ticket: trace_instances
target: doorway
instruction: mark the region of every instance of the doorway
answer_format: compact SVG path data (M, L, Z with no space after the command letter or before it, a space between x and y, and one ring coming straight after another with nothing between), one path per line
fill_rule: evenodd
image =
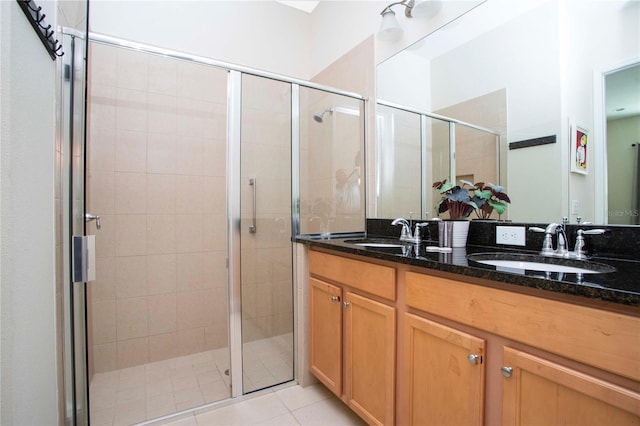
M604 74L606 131L607 209L607 223L622 225L640 225L640 198L638 194L640 188L640 63L637 62L608 73Z

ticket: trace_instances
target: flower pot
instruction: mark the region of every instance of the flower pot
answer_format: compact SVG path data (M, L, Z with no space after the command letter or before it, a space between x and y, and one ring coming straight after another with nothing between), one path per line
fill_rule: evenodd
M466 220L457 220L453 222L453 226L452 247L457 248L466 247L469 228L470 222Z

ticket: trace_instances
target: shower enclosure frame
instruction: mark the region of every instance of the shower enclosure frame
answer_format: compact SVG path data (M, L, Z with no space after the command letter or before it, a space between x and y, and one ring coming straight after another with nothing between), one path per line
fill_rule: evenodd
M240 252L240 192L241 178L239 169L240 151L240 137L242 89L241 81L242 75L251 75L291 84L291 236L299 235L300 228L300 86L343 96L361 101L366 114L368 100L362 95L322 85L211 59L90 32L85 42L95 42L107 45L135 50L140 52L222 69L228 71L227 104L227 196L227 252L229 301L229 344L231 372L242 372L242 324L240 291L241 287L240 272L241 261ZM299 354L298 338L296 328L299 307L296 298L297 282L296 259L298 258L294 243L292 253L292 263L293 345L293 355L294 363L293 380L298 379L297 361ZM243 374L231 373L231 399L243 395ZM80 377L82 383L88 383L88 366L86 358L84 371L76 371L73 387ZM87 320L75 318L76 324L71 325L71 331L81 329L85 331L86 324L80 325L76 322ZM362 124L362 130L365 141L367 134L367 122L365 114ZM71 221L77 213L84 219L84 207L81 212L69 212ZM76 418L77 423L89 423L80 418ZM81 140L83 152L86 137ZM83 408L82 412L88 416L88 409Z

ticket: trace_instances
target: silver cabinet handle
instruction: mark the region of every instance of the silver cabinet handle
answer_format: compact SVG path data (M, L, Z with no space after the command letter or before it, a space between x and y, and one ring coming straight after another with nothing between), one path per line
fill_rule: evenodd
M475 365L480 364L482 359L480 355L474 354L469 354L468 356L468 360L471 365Z
M513 372L513 367L503 366L501 367L501 371L502 375L506 378L510 378L511 377Z
M333 302L337 302L340 301L340 297L338 296L332 296L330 300Z
M350 305L350 303L345 301L344 303L343 301L343 307L346 308Z
M89 213L85 213L85 222L89 222L93 220L97 221L96 222L96 227L99 231L101 229L100 218L98 215L96 215Z
M256 178L249 178L249 184L252 188L252 223L249 227L249 232L252 233L256 233L257 229L256 224Z

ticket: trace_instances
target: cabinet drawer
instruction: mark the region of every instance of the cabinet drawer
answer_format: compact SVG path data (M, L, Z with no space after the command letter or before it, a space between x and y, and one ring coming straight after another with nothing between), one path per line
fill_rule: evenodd
M481 286L419 273L406 272L406 301L409 306L517 341L636 380L640 380L640 318L593 308Z
M370 263L319 252L311 250L309 253L309 271L313 275L344 284L356 289L390 300L396 300L396 289L395 285L396 273L395 268Z

